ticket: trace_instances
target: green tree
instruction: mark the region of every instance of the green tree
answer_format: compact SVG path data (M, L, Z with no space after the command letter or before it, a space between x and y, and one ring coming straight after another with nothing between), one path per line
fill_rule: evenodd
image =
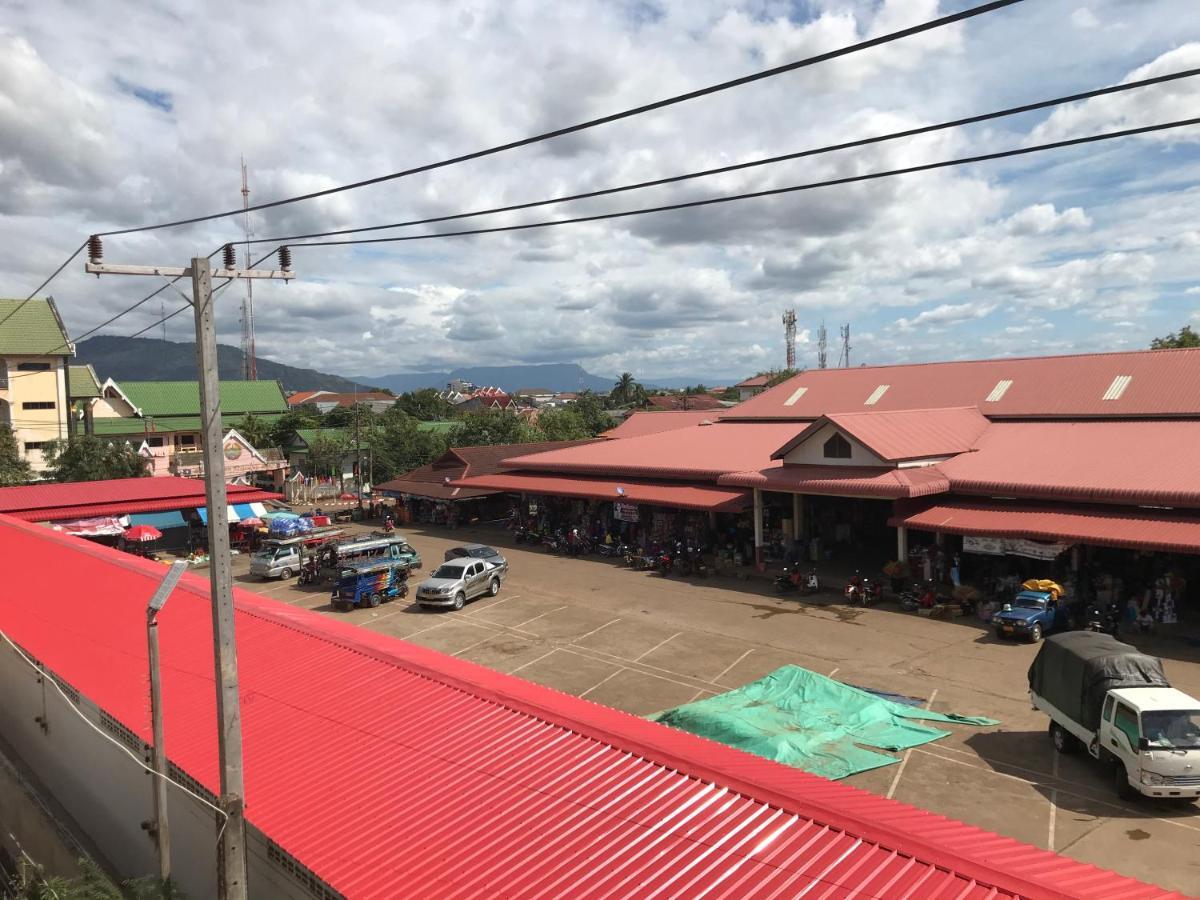
M368 437L373 455L374 478L377 483L403 474L430 462L443 454L449 445L449 435L443 432L430 432L421 430L417 419L398 408L393 407L378 417L377 426L372 429Z
M1191 348L1200 347L1200 334L1193 330L1192 326L1184 324L1177 332L1170 332L1164 337L1155 338L1151 341L1150 348L1155 350L1162 349Z
M351 451L350 440L340 433L319 432L309 445L307 453L307 462L311 475L336 475L341 482L343 474L343 460Z
M800 373L795 369L783 368L785 369L774 369L758 372L756 376L765 376L768 378L767 387L772 387L785 381Z
M583 419L588 437L595 436L613 427L614 421L603 400L600 396L590 391L584 391L578 395L577 400L569 406ZM640 390L642 386L638 385L636 389Z
M635 389L640 387L631 372L624 372L619 377L609 395L610 402L615 406L623 406L633 402Z
M335 428L352 427L356 420L360 423L360 427L365 423L371 421L375 415L369 405L360 403L349 406L341 407L335 407L323 416L321 421L322 427Z
M77 878L65 878L58 876L46 876L40 867L21 859L14 872L3 886L7 888L3 896L21 900L184 900L184 894L172 883L150 876L125 881L118 885L109 879L94 862L88 859L79 860L81 875Z
M0 425L0 485L13 485L26 483L32 479L32 471L28 463L22 456L14 433L11 427L7 425Z
M44 450L49 474L55 481L68 482L103 480L149 476L148 460L139 455L130 443L106 440L94 435L80 435L72 441L54 441Z
M280 445L271 443L272 431L272 426L254 414L249 413L233 427L257 449Z
M316 428L321 424L320 416L313 407L299 407L284 414L271 426L268 446L286 446L296 430Z
M436 389L429 388L402 394L398 398L396 405L404 412L418 420L425 421L432 421L443 420L451 418L454 412L454 406L441 397Z
M514 414L499 410L484 410L463 415L458 425L451 434L450 445L454 447L510 444L537 441L542 439L541 432Z
M537 427L543 433L545 440L554 441L581 440L594 436L580 412L574 408L574 403L555 409L544 409L537 418Z

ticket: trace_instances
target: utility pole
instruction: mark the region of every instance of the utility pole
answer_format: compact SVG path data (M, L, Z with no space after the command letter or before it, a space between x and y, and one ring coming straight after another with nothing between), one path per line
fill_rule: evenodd
M363 462L361 449L359 404L357 398L357 385L355 381L354 386L354 451L356 462L356 491L358 495L358 500L357 504L360 515L360 521L363 517Z
M101 240L94 236L88 240L87 273L192 278L203 442L203 461L208 524L220 778L219 798L221 839L217 852L219 900L247 900L242 742L227 501L219 399L219 380L213 307L212 276L234 279L262 278L288 280L294 277L288 247L279 250L280 270L237 269L233 245L225 245L222 268L212 272L208 258L193 258L189 267L136 266L104 264Z
M166 757L159 657L158 622L156 618L187 567L186 561L181 560L173 563L149 602L147 608L147 631L150 684L150 699L153 739L152 767L155 773L153 798L154 818L152 826L156 844L161 882L165 885L170 880L171 870L167 794L168 761Z

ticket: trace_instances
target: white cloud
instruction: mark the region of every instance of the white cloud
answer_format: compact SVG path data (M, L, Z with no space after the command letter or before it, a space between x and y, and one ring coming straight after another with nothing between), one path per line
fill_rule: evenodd
M1005 226L1008 233L1020 236L1045 235L1056 231L1085 229L1091 226L1092 221L1080 207L1073 207L1058 213L1053 204L1043 203L1027 207L1006 220Z
M1094 13L1088 7L1079 7L1072 13L1070 18L1073 25L1078 28L1087 30L1099 27L1100 23Z
M913 318L897 318L896 325L900 331L911 331L921 328L928 330L958 324L976 319L981 319L991 314L995 310L997 305L993 303L963 303L959 304L943 304L931 309L923 311Z

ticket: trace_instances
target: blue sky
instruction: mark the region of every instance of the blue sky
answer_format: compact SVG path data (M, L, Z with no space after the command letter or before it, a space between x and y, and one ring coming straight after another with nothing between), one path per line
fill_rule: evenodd
M296 250L297 282L255 288L259 352L281 361L333 371L379 374L477 364L576 361L603 375L629 369L644 378L733 376L783 364L782 309L797 308L800 364L813 364L816 326L852 323L856 363L1139 348L1200 315L1199 127L1171 133L708 209L529 232L373 247ZM250 9L196 2L84 4L0 2L0 295L24 295L89 232L238 206L242 154L249 164L253 202L318 189L465 152L834 48L967 6L926 0L571 2L356 3L331 20L320 3L261 2ZM923 124L1200 65L1200 22L1193 0L1029 0L965 24L525 150L252 217L258 237L449 213L659 177ZM1200 81L1192 79L1060 110L626 195L478 220L482 226L593 213L794 184L1200 115ZM73 267L52 289L70 329L78 335L158 285L86 278ZM113 240L107 259L175 264L240 235L240 219ZM222 339L237 343L240 294L231 288L220 312ZM106 330L128 335L157 318L157 301ZM102 15L125 23L120 43L89 23ZM170 322L169 337L186 340L186 316Z

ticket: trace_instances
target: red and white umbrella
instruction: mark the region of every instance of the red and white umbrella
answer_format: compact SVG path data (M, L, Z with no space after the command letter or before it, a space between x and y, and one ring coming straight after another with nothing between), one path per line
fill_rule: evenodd
M162 533L155 527L148 525L138 525L130 528L125 531L124 536L125 540L133 542L149 542L157 540L162 537Z

